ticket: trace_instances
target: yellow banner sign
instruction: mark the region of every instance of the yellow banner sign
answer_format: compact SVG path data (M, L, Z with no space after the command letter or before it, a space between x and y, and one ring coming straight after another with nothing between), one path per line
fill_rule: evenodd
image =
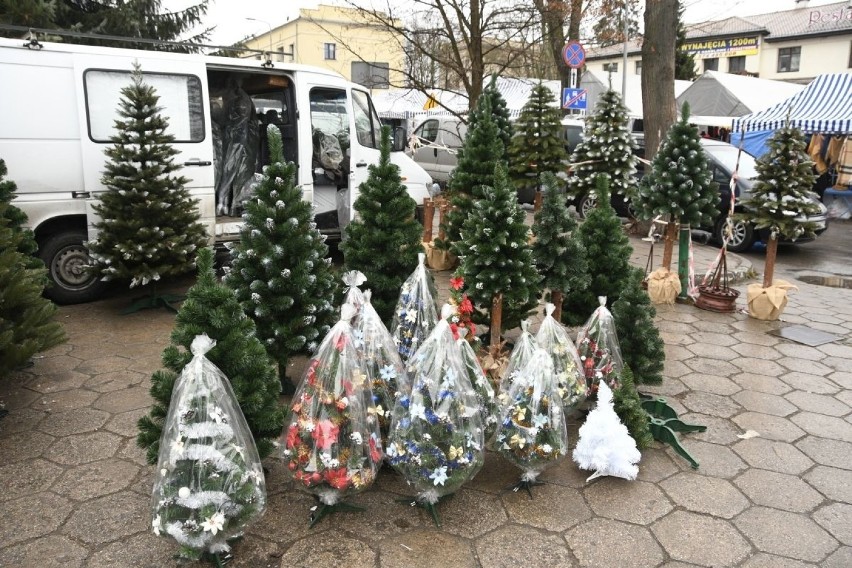
M754 55L758 54L759 37L753 37L729 38L701 41L689 42L684 43L681 47L682 50L701 58L716 57L726 57L748 55Z

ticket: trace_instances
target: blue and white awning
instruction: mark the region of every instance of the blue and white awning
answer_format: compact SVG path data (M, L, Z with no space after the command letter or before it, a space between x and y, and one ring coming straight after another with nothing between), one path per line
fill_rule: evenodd
M852 74L848 73L818 75L804 90L782 102L764 110L734 119L732 128L733 132L774 130L783 127L789 118L790 125L798 128L805 133L817 133L852 134Z

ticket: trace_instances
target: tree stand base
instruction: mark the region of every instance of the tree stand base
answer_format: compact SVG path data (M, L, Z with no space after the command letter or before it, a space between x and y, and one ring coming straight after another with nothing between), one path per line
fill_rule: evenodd
M161 307L176 313L178 310L173 304L184 300L186 296L170 294L154 294L133 299L131 305L121 312L123 316L146 309L155 309Z
M233 555L229 553L222 555L218 553L209 553L205 552L202 556L202 561L205 561L215 565L218 568L223 568L227 564L233 559Z
M545 485L547 483L536 479L532 480L528 480L522 479L514 484L506 488L504 491L508 491L517 492L522 489L528 493L530 500L533 496L531 489L532 487L537 486Z
M417 506L429 512L436 527L440 528L442 526L437 506L443 501L452 497L452 494L439 497L436 503L423 502L415 498L405 498L397 499L396 502L405 503L412 507Z
M649 414L649 429L655 440L669 445L675 452L688 461L693 469L697 469L699 464L680 443L675 433L702 432L706 431L707 427L702 425L687 424L678 419L677 414L667 403L664 398L640 394L641 406Z
M339 512L361 512L366 511L366 508L361 506L351 504L343 502L339 502L332 505L325 504L320 502L320 503L312 513L310 517L310 522L309 527L312 528L323 518L328 515Z

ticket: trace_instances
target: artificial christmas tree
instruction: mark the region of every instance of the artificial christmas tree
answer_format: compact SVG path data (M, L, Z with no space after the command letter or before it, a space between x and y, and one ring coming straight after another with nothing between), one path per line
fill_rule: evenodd
M614 319L623 361L625 365L630 366L635 384L660 384L663 379L662 374L665 358L664 343L654 322L656 311L642 285L644 274L641 269L632 267L626 284L618 300L612 304L612 314Z
M218 555L229 550L228 540L242 536L246 527L262 515L266 504L265 480L259 456L248 427L227 377L204 356L216 343L205 335L199 335L191 344L192 357L177 380L165 424L152 495L153 518L151 525L154 534L173 537L181 546L179 557L197 560L205 554L212 555L218 567L223 565Z
M415 218L416 203L408 194L406 188L402 183L398 167L390 161L391 144L389 127L384 127L382 131L379 164L370 165L368 178L359 188L360 193L354 204L358 216L346 227L346 238L341 246L344 256L344 264L348 270L360 270L369 281L372 292L372 304L386 325L390 324L401 285L417 264L417 254L423 251L421 242L422 228Z
M569 290L563 303L563 320L570 325L581 325L591 314L597 305L597 297L606 296L612 301L618 300L629 274L629 261L632 250L628 237L624 233L621 223L610 204L608 188L605 175L598 175L596 189L599 196L596 207L591 210L577 232L586 254L590 284L587 288Z
M475 307L491 325L491 349L497 348L501 330L514 328L537 306L540 289L539 285L541 278L536 272L529 242L529 228L525 223L525 214L518 204L513 190L508 181L505 168L500 163L495 170L493 187L483 189L483 198L475 203L471 213L462 226L460 239L456 244L460 259L459 273L463 274L469 295Z
M536 336L536 344L547 352L553 360L553 371L557 385L558 394L562 401L566 415L572 415L586 399L588 391L582 364L576 349L566 330L553 316L555 308L554 304L548 303L545 307L545 317Z
M532 203L535 195L544 185L543 175L547 173L556 174L565 170L565 163L568 158L562 134L561 119L562 114L550 89L540 83L532 89L529 99L523 107L515 124L516 136L512 138L508 148L509 162L509 175L518 193L519 201L526 203Z
M626 364L617 378L618 388L613 391L614 410L628 430L631 437L635 440L637 448L641 450L649 447L653 439L649 426L649 415L642 407L640 397L636 389L632 371Z
M8 171L4 160L0 159L0 204L5 204L2 216L8 221L7 227L20 236L15 249L24 256L23 260L26 268L35 269L41 269L45 266L36 256L38 246L31 230L24 228L28 218L25 213L11 203L15 197L17 186L13 181L4 179Z
M635 170L636 158L633 153L635 144L628 128L628 120L627 109L624 105L619 94L610 89L604 92L599 99L593 114L585 119L584 139L575 149L569 160L573 165L573 174L568 181L568 194L579 200L578 213L583 217L594 208L595 202L604 202L602 197L595 191L599 174L605 177L611 192L627 199L633 198L636 189ZM604 203L609 204L609 195Z
M166 277L183 274L194 268L197 249L207 244L207 235L194 199L184 186L190 180L172 175L181 168L173 159L179 152L171 146L176 137L166 133L169 121L162 115L155 89L146 83L139 66L135 65L131 84L122 89L118 112L120 119L115 121L117 132L111 139L113 145L105 150L108 159L102 182L108 189L93 207L100 220L94 224L98 232L97 237L87 243L94 270L103 280L130 279L130 287L155 283ZM166 305L178 299L171 296L160 296L153 285L149 297L134 303L131 310Z
M613 389L618 388L617 380L623 368L623 363L615 324L611 313L606 307L607 297L599 297L599 306L593 313L578 333L576 343L577 351L583 366L586 383L592 393L596 392L599 382L605 382Z
M532 246L533 256L537 270L542 277L542 287L551 290L551 301L557 307L554 316L560 322L564 291L585 289L590 281L585 251L577 235L578 225L567 209L565 195L560 183L554 175L546 172L542 177L544 188L544 195L541 209L535 215L532 230L535 240Z
M466 336L469 330L461 329L456 340L467 377L472 386L477 398L477 403L480 413L484 429L484 437L487 443L492 438L496 430L499 418L499 411L493 386L486 375L474 350Z
M499 401L502 406L506 403L506 397L512 385L531 358L538 345L534 335L529 330L529 320L526 319L521 322L521 334L515 342L502 376L498 396Z
M407 361L417 350L421 344L432 331L438 321L438 317L435 301L437 293L431 273L427 271L425 264L425 254L418 254L418 265L402 285L390 329L391 334L403 361Z
M485 86L475 107L470 113L468 125L470 129L483 115L484 103L483 99L487 99L490 107L490 117L496 125L499 132L499 137L503 145L503 163L508 159L508 151L509 145L515 133L515 129L511 120L507 102L501 93L497 84L497 74L492 74L488 82Z
M717 184L713 181L701 143L697 127L689 123L689 103L684 103L679 121L672 125L651 164L651 171L644 179L634 204L643 218L648 219L661 216L668 220L665 236L662 269L670 272L673 247L678 223L681 231L678 270L682 297L686 297L688 285L688 250L690 242L690 226L709 226L719 213L719 193Z
M285 414L277 401L280 388L274 367L262 344L256 336L254 322L246 317L232 290L216 281L212 249L205 247L198 251L198 272L196 283L188 290L186 299L178 312L170 339L171 343L162 353L163 369L152 374L150 391L154 402L148 415L139 419L138 426L137 445L146 450L149 463L156 463L163 426L178 375L192 360L191 345L197 335L206 334L216 343L204 356L227 376L262 458L271 453L274 440L279 436Z
M615 476L630 480L634 480L638 474L638 463L641 457L635 442L613 408L613 394L606 382L601 382L598 392L597 405L588 416L579 433L579 439L573 453L573 458L580 468L595 471L587 480L587 482L602 476Z
M765 267L762 286L752 283L748 288L749 314L756 319L777 320L787 301L785 292L793 286L783 280L773 281L778 239L795 240L802 237L815 237L816 223L803 219L820 213L820 205L808 196L815 179L812 162L805 152L806 148L801 131L788 124L774 132L768 143L769 151L757 160L756 167L758 174L749 198L742 201L743 212L741 218L754 224L756 229L768 232Z
M295 186L295 164L283 162L281 131L274 127L268 127L270 165L265 167L262 183L256 189L255 198L245 203L244 223L239 243L232 251L233 266L225 281L233 289L245 313L256 322L258 336L277 365L283 392L292 394L293 386L286 376L289 358L296 353L313 352L321 338L327 333L334 319L333 301L336 285L330 266L327 247L314 222L311 203L304 200L301 188Z

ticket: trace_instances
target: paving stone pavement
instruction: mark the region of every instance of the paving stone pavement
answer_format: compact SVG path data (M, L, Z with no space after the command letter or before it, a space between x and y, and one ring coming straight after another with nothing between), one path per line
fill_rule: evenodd
M684 305L657 306L657 320L666 344L665 383L645 390L666 396L687 421L709 425L708 432L682 435L683 444L702 464L696 471L667 447L656 445L643 453L638 481L604 478L586 484L586 475L568 459L545 472L546 485L534 488L534 498L503 490L518 478L519 470L496 454L489 454L480 475L440 507L444 525L438 530L424 511L395 502L410 492L394 473L383 469L374 488L352 499L368 511L333 515L311 530L307 528L312 499L287 481L280 461L267 459L269 506L265 516L234 547L233 567L391 568L396 567L637 567L734 566L776 568L811 566L852 567L852 291L797 282L781 322L761 322L741 313L715 314ZM118 315L132 295L127 292L93 304L63 307L58 314L70 341L37 358L34 365L0 383L0 402L9 412L0 425L0 567L173 567L174 542L151 535L149 503L153 472L135 443L136 420L149 410L148 381L169 338L175 317L164 310ZM800 324L841 335L839 341L811 348L766 333L787 324ZM706 266L716 254L716 248L695 245L696 267ZM648 246L634 236L634 264L644 267ZM442 294L447 295L449 272L435 274ZM749 263L734 255L731 266L744 272Z

